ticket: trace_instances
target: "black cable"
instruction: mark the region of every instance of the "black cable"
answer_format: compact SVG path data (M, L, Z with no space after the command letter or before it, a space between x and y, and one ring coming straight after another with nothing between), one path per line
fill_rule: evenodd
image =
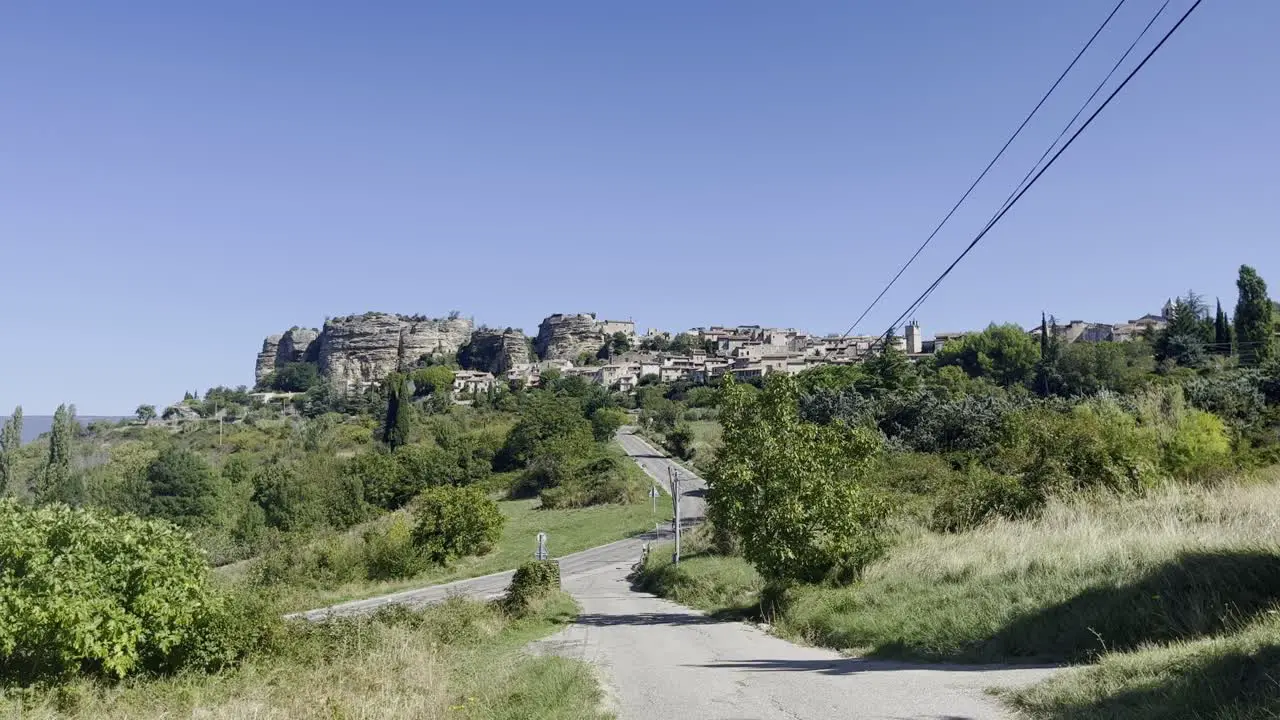
M977 177L951 209L889 282L842 336L841 339L846 338L876 305L930 243L1009 147L1080 59L1127 0L1120 0L1110 13L1052 85L984 169Z
M882 339L884 343L905 317L916 310L932 292L987 234L1058 159L1151 59L1199 6L1204 0L1197 0L1148 53L1143 59L1108 96L1103 102L1070 137L1067 141L1035 175L1031 180L1016 193L986 225L960 254L918 298L905 312L896 319Z

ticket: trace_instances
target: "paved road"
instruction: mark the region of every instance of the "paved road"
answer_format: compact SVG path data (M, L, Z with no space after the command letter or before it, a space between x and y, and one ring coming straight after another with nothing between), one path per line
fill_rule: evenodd
M705 518L705 499L706 484L703 479L686 467L673 460L644 439L634 433L634 428L624 427L617 435L617 440L622 447L648 475L664 488L668 488L668 469L678 472L681 480L681 506L682 518L693 521Z
M332 617L370 613L390 604L419 607L441 602L455 595L478 599L491 599L502 595L511 580L513 570L489 575L350 602L293 614L285 617L317 621ZM618 434L619 443L649 475L661 480L662 487L666 487L667 466L677 468L682 478L682 513L687 521L695 521L705 516L705 503L702 497L706 483L695 474L673 462L627 428ZM638 560L646 543L671 539L670 530L650 533L560 557L561 576L565 578L622 563L628 566Z
M590 662L600 668L612 710L623 720L672 717L731 720L826 720L832 718L970 720L1006 717L1000 708L983 690L993 686L1027 684L1045 677L1052 669L1017 669L907 664L842 657L832 651L795 645L745 623L715 621L700 613L649 594L632 590L626 578L631 563L622 563L565 579L564 586L583 607L576 623L531 647L534 653L554 654Z

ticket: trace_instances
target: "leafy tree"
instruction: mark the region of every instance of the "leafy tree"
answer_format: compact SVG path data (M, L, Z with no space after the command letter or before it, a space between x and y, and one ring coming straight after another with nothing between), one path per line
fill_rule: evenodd
M434 394L448 395L452 393L455 374L453 370L443 365L434 365L413 371L410 376L414 389L413 396L418 397Z
M1231 323L1223 309L1220 301L1218 299L1214 323L1214 341L1213 352L1222 355L1231 355L1233 351L1233 329Z
M18 482L16 466L16 455L22 443L23 414L21 406L17 406L0 431L0 495L17 493Z
M694 438L691 428L685 423L677 423L674 428L667 432L665 438L665 445L675 456L681 459L689 459L693 453L692 445Z
M971 377L988 377L1004 387L1027 384L1033 379L1039 357L1038 342L1015 324L997 325L993 323L980 333L973 333L947 343L937 354L936 363L938 367L959 366Z
M1064 347L1055 363L1055 371L1050 382L1051 391L1055 394L1067 396L1087 396L1103 391L1129 393L1141 386L1155 369L1155 363L1150 346L1143 342L1071 343Z
M266 525L285 531L297 531L322 525L324 521L323 507L306 481L291 465L276 461L269 463L258 469L252 477L253 487L252 499L262 510Z
M661 352L666 351L670 346L670 338L665 334L655 334L641 339L639 347L642 351Z
M477 487L440 486L427 489L420 496L415 512L414 544L419 547L427 558L436 564L444 564L455 558L487 553L498 540L505 520L496 503Z
M668 347L669 352L676 354L688 354L693 350L702 348L702 344L698 337L690 333L678 333L671 341Z
M626 334L622 332L616 332L611 337L609 341L610 355L619 355L628 352L632 349L632 345L631 338Z
M156 409L154 405L144 404L140 404L135 411L136 418L144 424L147 424L156 417Z
M400 374L393 374L385 381L388 391L387 408L383 424L382 441L393 450L409 442L412 425L410 397L407 377Z
M848 387L852 387L864 381L865 375L862 365L840 365L828 364L806 369L797 375L797 380L803 393L811 393L820 388L830 390L841 390Z
M593 412L590 418L593 436L597 442L607 442L613 438L616 431L628 421L628 414L620 408L612 407L600 407Z
M581 406L571 397L559 396L543 391L534 391L525 396L518 413L519 419L508 435L501 454L517 467L527 467L535 458L546 457L561 460L584 457L590 453L594 442L591 423L583 416Z
M1268 296L1266 284L1253 267L1241 265L1237 284L1239 295L1234 318L1236 340L1242 365L1251 366L1263 364L1274 356L1275 330L1273 323L1273 305Z
M75 434L76 422L74 418L74 406L60 405L55 411L51 430L48 456L45 466L36 479L36 486L33 493L38 503L44 504L58 502L79 506L84 492L80 477L71 471L71 446Z
M360 481L365 499L374 506L388 510L393 510L403 506L419 492L423 485L409 475L404 466L399 460L400 453L408 450L412 446L404 446L394 454L373 450L357 454L343 463L342 472L345 476Z
M915 369L904 353L891 343L888 343L863 363L863 376L859 382L859 387L863 392L872 393L879 391L891 391L914 386L918 381Z
M838 423L824 426L801 421L797 406L799 391L795 378L775 374L758 394L748 393L728 378L722 391L721 420L724 426L723 442L710 473L709 500L712 519L741 540L744 555L770 583L784 584L794 581L815 582L831 576L847 581L884 550L882 529L887 508L856 481L858 476L878 450L879 442L871 431Z
M146 478L148 493L148 515L163 518L182 526L191 527L206 524L216 513L216 489L214 472L200 456L189 450L176 447L170 447L163 450L147 469Z
M269 387L274 390L282 392L305 392L323 380L316 365L308 362L297 362L286 364L276 369L269 379Z

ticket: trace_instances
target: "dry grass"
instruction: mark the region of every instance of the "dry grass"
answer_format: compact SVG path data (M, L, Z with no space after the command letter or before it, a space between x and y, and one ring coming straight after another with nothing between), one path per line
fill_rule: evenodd
M557 596L532 618L512 620L488 606L458 600L416 615L358 620L341 626L297 630L295 641L284 653L257 658L238 670L214 675L193 675L161 680L137 680L110 687L82 680L45 693L30 692L25 703L0 696L0 716L21 718L150 719L185 717L213 720L251 718L259 720L413 718L600 718L601 696L589 666L560 658L533 658L520 650L528 641L555 631L576 613L568 596Z

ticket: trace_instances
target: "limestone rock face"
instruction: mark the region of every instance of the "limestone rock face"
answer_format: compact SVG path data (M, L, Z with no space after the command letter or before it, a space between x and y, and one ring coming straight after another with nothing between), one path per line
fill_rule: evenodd
M263 346L256 359L255 374L255 383L259 383L268 375L275 370L279 349L283 336L279 334L273 334L264 339Z
M533 360L529 351L528 340L522 331L513 329L500 330L481 327L472 334L470 341L459 353L459 361L465 369L492 373L496 376L505 373L515 366L530 364Z
M283 334L279 343L276 358L277 367L284 364L308 361L315 362L318 349L318 339L320 332L313 328L294 328Z
M322 330L294 328L285 333L267 337L257 358L255 373L258 382L284 364L298 362L315 362L323 376L339 391L358 389L383 379L391 372L412 367L424 356L437 355L452 356L470 340L473 328L471 320L458 317L434 319L418 316L407 316L384 313L367 313L327 320Z
M464 318L434 319L402 316L383 313L367 313L363 315L331 319L325 325L318 339L317 363L322 374L339 390L357 388L383 379L391 372L412 367L425 355L437 354L451 356L471 338L472 322Z
M596 353L605 342L606 337L602 326L591 312L580 314L553 314L542 321L535 343L535 350L540 360L563 359L574 360L582 352Z

